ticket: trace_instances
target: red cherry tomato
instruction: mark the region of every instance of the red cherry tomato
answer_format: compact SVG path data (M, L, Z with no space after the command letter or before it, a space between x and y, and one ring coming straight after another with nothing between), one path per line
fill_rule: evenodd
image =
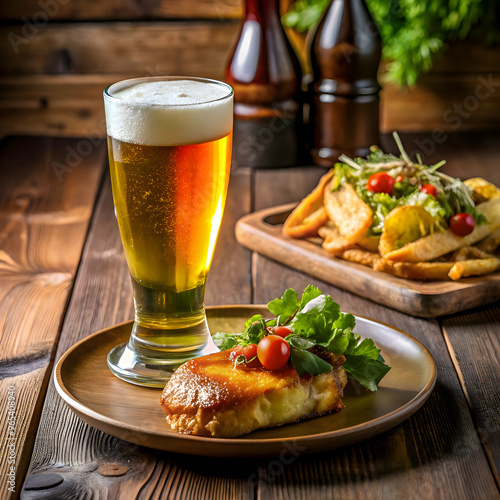
M423 186L422 185L421 191L432 196L436 198L437 192L437 190L435 186L431 184L427 184Z
M403 180L404 179L402 175L398 175L395 180L396 182L401 183Z
M257 368L261 366L260 362L257 356L257 344L250 344L244 347L238 346L234 348L232 355L232 359L236 359L237 356L243 355L247 360L246 366L250 368Z
M372 175L368 178L366 189L375 193L385 193L390 194L394 187L395 181L393 177L388 174L384 172L378 172Z
M275 335L269 335L262 338L257 347L257 354L259 360L266 369L271 370L278 370L282 368L287 364L290 357L290 348L287 342L282 337Z
M460 213L451 217L450 222L450 227L453 232L459 236L466 236L472 232L475 226L474 218L470 214L466 213Z
M244 355L247 359L251 359L257 355L257 345L255 344L248 344L248 345L244 347L240 347L240 351L237 355Z
M277 326L272 329L272 332L273 334L281 337L284 338L292 333L290 328L289 328L285 326Z

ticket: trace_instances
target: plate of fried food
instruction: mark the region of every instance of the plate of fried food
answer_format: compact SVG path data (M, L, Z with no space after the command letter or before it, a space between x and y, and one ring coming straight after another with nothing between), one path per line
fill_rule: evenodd
M116 378L107 367L106 356L112 346L129 337L132 322L114 326L87 337L69 349L57 363L54 379L57 392L80 418L96 428L127 441L162 450L214 457L266 457L288 453L305 454L333 449L376 436L402 422L422 406L431 393L436 381L436 366L431 354L420 342L407 333L370 319L342 312L332 297L310 285L300 294L291 288L266 305L221 306L206 309L208 324L218 351L186 362L177 369L163 390L134 385Z
M500 189L486 180L478 177L462 181L439 171L444 161L429 166L411 160L404 150L398 136L394 134L401 156L383 153L378 147L372 147L368 157L352 159L342 155L335 166L321 177L317 186L300 203L268 209L245 216L237 223L236 234L238 241L251 249L340 287L408 313L424 317L440 316L500 300L500 210Z

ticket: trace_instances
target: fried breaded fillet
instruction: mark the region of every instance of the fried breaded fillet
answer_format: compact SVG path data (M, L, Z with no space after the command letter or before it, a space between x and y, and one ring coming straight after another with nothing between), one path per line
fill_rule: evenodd
M298 372L289 365L281 370L269 371L263 368L248 368L241 365L235 366L232 357L232 349L194 359L185 363L175 372L162 393L161 404L167 416L167 421L174 430L182 433L202 436L233 437L248 433L258 428L277 426L317 416L329 412L341 410L344 406L342 402L343 390L347 382L347 376L341 365L345 362L344 356L336 356L325 352L325 358L333 367L331 372L312 377L299 377Z

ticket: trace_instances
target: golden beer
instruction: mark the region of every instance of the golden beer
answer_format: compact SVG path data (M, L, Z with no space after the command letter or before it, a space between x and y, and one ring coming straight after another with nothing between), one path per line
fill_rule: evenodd
M125 254L132 279L135 308L135 320L129 343L114 349L108 357L108 364L115 374L128 381L145 385L162 386L177 366L188 359L208 351L210 344L203 303L206 280L212 259L223 213L229 177L232 133L232 90L226 84L198 79L175 79L167 80L151 78L121 82L110 87L105 95L109 158L114 203Z

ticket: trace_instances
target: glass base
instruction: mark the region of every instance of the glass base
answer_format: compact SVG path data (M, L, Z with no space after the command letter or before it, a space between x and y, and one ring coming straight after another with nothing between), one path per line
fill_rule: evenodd
M143 339L147 336L165 338L165 330L155 330L134 324L130 339L127 343L122 343L111 350L107 357L108 366L114 375L127 382L137 385L158 388L163 388L177 368L190 359L220 351L214 343L208 329L205 318L200 324L177 330L168 330L168 338L174 338L178 336L184 339L191 337L198 340L198 345L182 348L178 345L161 345L149 343L145 344Z

